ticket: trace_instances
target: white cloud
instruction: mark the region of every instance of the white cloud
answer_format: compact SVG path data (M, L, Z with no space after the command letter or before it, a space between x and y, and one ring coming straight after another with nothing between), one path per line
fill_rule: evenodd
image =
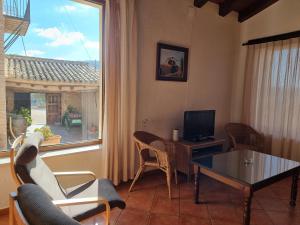
M72 5L64 5L59 7L58 6L57 11L62 12L67 12L65 11L69 12L72 12L77 10L77 7Z
M92 49L98 49L99 47L99 41L91 41L87 40L86 42L85 40L84 46L85 48Z
M72 45L80 41L85 39L85 36L80 32L74 32L62 31L60 30L56 27L52 27L48 28L38 28L34 29L34 31L38 36L46 38L50 40L52 40L46 44L53 47L61 46Z
M46 53L40 50L36 50L30 49L31 50L26 50L26 54L25 55L25 51L22 51L21 55L22 53L22 55L33 56L38 56L43 55Z
M86 12L93 7L83 4L79 4L81 5L63 5L59 7L56 8L56 11L62 13L69 12L67 13L78 12L76 13L81 12Z

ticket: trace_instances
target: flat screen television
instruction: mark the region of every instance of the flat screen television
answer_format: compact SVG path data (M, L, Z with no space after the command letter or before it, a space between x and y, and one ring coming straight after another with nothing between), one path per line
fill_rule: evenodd
M214 136L215 118L215 110L203 110L199 111L185 111L184 114L184 140L193 141L199 141L211 138Z

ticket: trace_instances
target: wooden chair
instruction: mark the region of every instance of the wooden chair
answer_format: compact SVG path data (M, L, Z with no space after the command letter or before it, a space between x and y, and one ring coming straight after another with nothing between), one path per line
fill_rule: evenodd
M166 173L167 182L169 194L169 198L171 198L171 185L172 169L175 173L175 181L177 185L177 173L175 165L174 149L173 144L168 142L161 138L150 133L142 131L136 131L134 134L134 139L135 145L138 151L139 157L139 168L135 177L130 187L129 192L130 192L141 174L143 173L146 167L150 167L159 169Z
M103 199L93 198L80 199L72 200L60 200L52 201L48 195L38 186L33 184L32 184L25 184L18 187L18 193L11 193L9 199L9 225L50 225L79 225L80 223L64 214L63 211L58 208L60 206L67 206L79 204L81 205L86 204L97 203L101 203L105 204L107 208L106 213L107 218L109 218L109 205L107 201Z
M12 175L17 185L28 183L36 184L42 188L53 200L58 200L60 206L67 206L62 208L62 209L68 216L78 221L88 218L102 212L106 212L107 216L106 220L106 224L109 224L110 207L111 208L119 207L118 208L124 209L126 205L124 201L120 197L116 191L111 181L104 179L97 179L94 173L90 171L57 172L52 172L48 166L44 162L42 158L38 154L38 147L43 140L42 133L37 132L30 136L22 143L23 137L18 137L13 144L10 154L11 164L10 166ZM85 183L69 188L65 188L60 185L57 179L60 176L89 176L93 179ZM85 203L85 199L89 199L89 203ZM98 202L100 198L102 202ZM17 153L15 157L15 152Z
M229 138L230 148L237 150L244 149L248 149L263 152L264 150L264 136L251 127L245 124L239 123L229 123L225 125L225 131L227 135Z

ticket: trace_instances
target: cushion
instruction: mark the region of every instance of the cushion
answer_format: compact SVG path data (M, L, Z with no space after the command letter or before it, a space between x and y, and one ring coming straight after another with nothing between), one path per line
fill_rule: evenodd
M39 155L37 155L35 159L26 165L26 172L33 182L29 182L39 185L52 199L56 200L61 199L65 199L65 196L64 191L60 185L59 184L56 178L45 162L43 161Z
M36 155L38 154L38 150L39 146L44 139L42 133L38 132L35 132L27 138L26 138L24 142L18 151L16 156L15 159L15 164L19 165L23 165L23 166L35 159Z
M18 188L18 193L17 200L23 214L26 219L30 225L77 225L81 224L69 217L61 210L52 203L50 198L41 188L36 185L32 184L24 184Z
M118 194L110 180L106 179L98 179L70 188L66 190L68 199L72 199L92 197L102 197L108 200L111 208L117 207L123 209L124 209L126 205L125 203ZM80 221L104 211L105 211L105 205L93 204L88 204L86 205L70 206L62 208L65 213L71 217L72 217L78 221Z
M65 199L64 190L61 188L52 172L38 154L38 148L40 144L43 140L43 136L40 132L36 132L28 137L22 145L17 153L15 160L15 168L16 172L21 179L25 183L31 183L39 185L42 189L46 191L49 196L53 199Z

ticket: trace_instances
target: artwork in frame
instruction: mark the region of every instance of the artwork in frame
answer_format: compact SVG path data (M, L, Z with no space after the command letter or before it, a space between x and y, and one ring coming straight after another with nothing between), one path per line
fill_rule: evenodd
M156 76L156 80L173 81L180 81L185 82L187 81L188 63L188 55L189 49L187 48L171 45L162 43L158 43L157 46L157 57Z

